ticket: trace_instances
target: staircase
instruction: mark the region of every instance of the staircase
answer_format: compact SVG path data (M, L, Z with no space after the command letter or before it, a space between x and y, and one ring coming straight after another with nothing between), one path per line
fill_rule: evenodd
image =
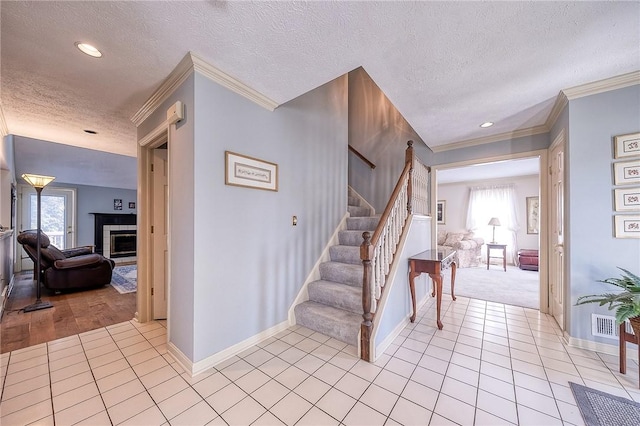
M339 245L330 247L330 261L322 263L319 268L321 279L308 285L309 300L295 306L294 310L297 324L308 328L354 346L359 346L358 336L363 318L362 290L363 270L362 262L360 258L360 246L363 240L362 235L364 231L374 232L379 220L379 216L370 216L370 208L360 206L360 199L349 194L348 209L351 217L347 218L347 230L339 232Z

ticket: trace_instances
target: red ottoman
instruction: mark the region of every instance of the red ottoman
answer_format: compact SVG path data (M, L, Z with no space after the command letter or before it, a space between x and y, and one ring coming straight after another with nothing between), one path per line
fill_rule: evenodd
M538 271L538 250L528 249L523 249L518 251L519 267L523 270L527 270Z

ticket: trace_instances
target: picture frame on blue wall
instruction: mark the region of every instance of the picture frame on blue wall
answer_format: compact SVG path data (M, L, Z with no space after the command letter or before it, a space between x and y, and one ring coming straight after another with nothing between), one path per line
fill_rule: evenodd
M614 184L617 185L636 184L640 184L640 159L631 161L617 162L613 164L614 168Z
M630 157L640 157L640 132L628 134L615 136L614 139L614 158L616 159Z
M614 218L615 238L640 238L640 215L615 215Z
M278 165L270 162L228 151L225 151L225 185L245 187L273 191L278 191Z
M640 187L633 187L631 188L616 188L614 191L615 211L635 211L640 212Z

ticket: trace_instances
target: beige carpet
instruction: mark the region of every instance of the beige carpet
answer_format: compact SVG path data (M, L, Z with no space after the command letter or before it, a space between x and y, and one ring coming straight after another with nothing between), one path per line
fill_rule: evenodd
M455 290L456 295L535 309L539 309L539 272L522 270L515 266L507 265L507 271L502 270L502 265L491 265L488 271L485 264L478 267L466 268L458 268L456 273ZM443 289L445 293L450 294L450 283L451 271L447 270L444 274Z

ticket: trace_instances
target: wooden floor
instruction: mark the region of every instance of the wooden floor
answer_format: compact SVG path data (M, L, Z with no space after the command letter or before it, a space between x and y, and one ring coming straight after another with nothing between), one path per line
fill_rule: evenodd
M31 273L16 275L15 284L0 324L0 353L7 352L114 324L132 319L136 310L136 293L120 294L110 285L95 289L59 294L54 294L43 287L41 296L42 301L50 301L54 308L25 313L19 310L33 303L37 297Z

